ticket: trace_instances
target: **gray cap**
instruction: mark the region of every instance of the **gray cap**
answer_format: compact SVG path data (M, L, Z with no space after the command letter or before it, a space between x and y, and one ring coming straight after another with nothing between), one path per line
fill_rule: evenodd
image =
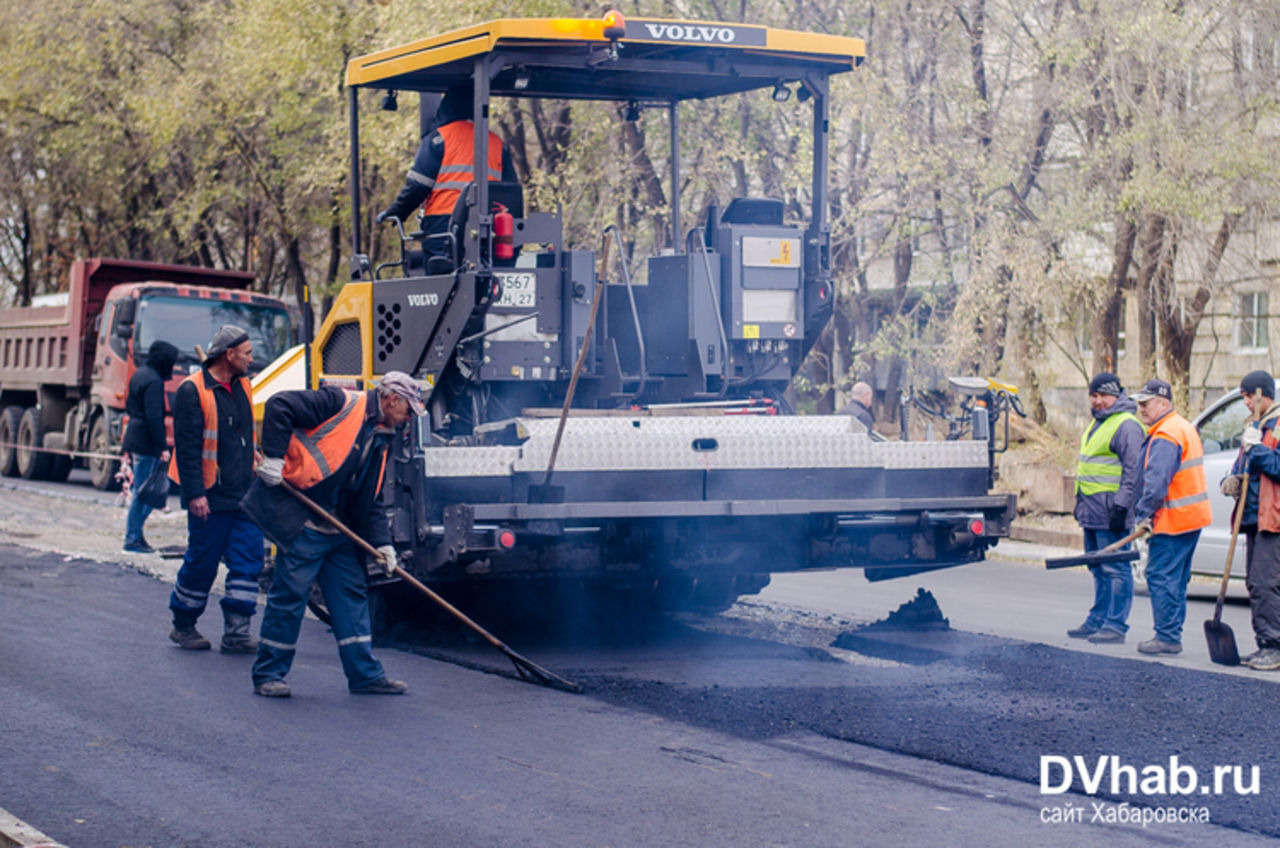
M1151 379L1138 391L1134 393L1131 397L1135 402L1143 403L1157 397L1172 400L1172 395L1170 383L1157 379Z
M422 400L420 384L406 373L399 371L389 371L381 381L378 387L401 397L406 400L412 412L419 417L423 417L427 414Z
M213 337L206 352L205 365L209 364L224 354L230 349L250 340L248 333L243 329L237 326L228 324L220 327Z

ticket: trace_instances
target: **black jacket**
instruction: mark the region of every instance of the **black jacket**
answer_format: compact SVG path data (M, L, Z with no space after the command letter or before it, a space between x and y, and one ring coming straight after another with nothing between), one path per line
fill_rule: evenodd
M874 424L874 419L870 410L858 400L851 400L845 407L840 410L838 414L854 416L864 426L869 433L873 430Z
M388 511L379 496L379 472L393 432L378 426L379 408L376 390L369 390L365 417L349 455L331 476L305 491L307 495L375 547L392 544ZM315 428L339 413L346 401L345 392L335 387L326 386L319 389L280 392L272 396L265 404L261 445L264 457L281 458L286 454L293 431ZM270 487L256 480L241 506L271 540L282 546L289 545L309 520L322 527L326 522L281 487ZM387 467L384 477L390 475L391 469Z
M146 363L137 369L129 382L126 406L129 421L122 443L123 451L134 455L159 457L168 446L165 425L165 383L171 376L178 349L168 342L156 341L150 347Z
M180 384L173 403L175 453L181 484L181 502L184 509L192 499L207 496L211 512L237 510L253 479L253 418L251 401L240 387L238 379L232 382L230 392L210 376L204 368L206 384L212 387L217 410L218 424L218 478L208 490L204 487L201 462L204 422L197 388L190 381Z

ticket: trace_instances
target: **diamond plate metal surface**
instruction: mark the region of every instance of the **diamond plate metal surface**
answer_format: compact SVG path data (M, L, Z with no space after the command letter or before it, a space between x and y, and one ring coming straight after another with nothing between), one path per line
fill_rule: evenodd
M934 469L987 468L986 443L973 441L909 442L875 442L853 428L847 416L708 416L704 417L571 418L567 421L556 463L557 471L708 470L835 468ZM520 419L531 437L521 447L433 448L425 450L428 477L505 476L515 472L537 473L546 470L558 422L553 419Z

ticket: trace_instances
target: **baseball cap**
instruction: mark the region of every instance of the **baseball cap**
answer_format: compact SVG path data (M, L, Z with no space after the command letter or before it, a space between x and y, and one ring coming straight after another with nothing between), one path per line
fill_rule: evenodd
M220 327L213 337L206 352L206 356L204 361L206 365L212 362L232 348L242 344L250 338L247 331L237 326L228 324Z
M1138 391L1131 396L1133 400L1140 403L1159 397L1172 400L1172 393L1170 384L1164 381L1157 379L1151 379Z
M423 417L427 414L422 399L420 386L414 379L404 372L396 371L389 371L382 379L379 386L401 397L406 400L412 412L419 417Z

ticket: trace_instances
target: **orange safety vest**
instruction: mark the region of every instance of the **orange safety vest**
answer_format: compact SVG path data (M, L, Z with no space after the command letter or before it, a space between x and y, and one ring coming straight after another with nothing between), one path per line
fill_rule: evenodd
M1163 438L1179 446L1181 453L1181 462L1171 480L1162 505L1154 512L1153 533L1174 535L1194 531L1210 525L1212 518L1203 463L1203 449L1199 434L1189 422L1174 412L1170 412L1151 427L1144 464L1149 460L1150 446L1158 438Z
M354 447L365 418L368 400L368 392L346 390L346 402L339 412L317 426L306 430L297 430L292 434L285 458L283 477L299 489L308 489L333 475L344 463ZM381 488L387 454L383 452L376 492Z
M213 486L218 478L218 423L216 401L212 387L205 384L205 369L200 369L186 378L183 382L190 382L196 387L203 415L204 425L202 440L202 480L206 490ZM177 461L176 445L170 460L168 475L173 482L181 484ZM240 376L237 381L241 386L252 409L252 392L250 380Z
M432 191L423 207L423 214L429 216L451 214L461 191L474 181L474 123L468 119L448 123L437 129L444 141L444 151L442 161ZM489 158L488 176L490 181L500 180L502 172L502 142L495 133L489 132L488 154Z
M1280 532L1280 484L1265 474L1259 474L1259 500L1257 512L1258 527L1260 531L1273 533ZM1274 450L1278 445L1275 426L1264 434L1262 445Z

